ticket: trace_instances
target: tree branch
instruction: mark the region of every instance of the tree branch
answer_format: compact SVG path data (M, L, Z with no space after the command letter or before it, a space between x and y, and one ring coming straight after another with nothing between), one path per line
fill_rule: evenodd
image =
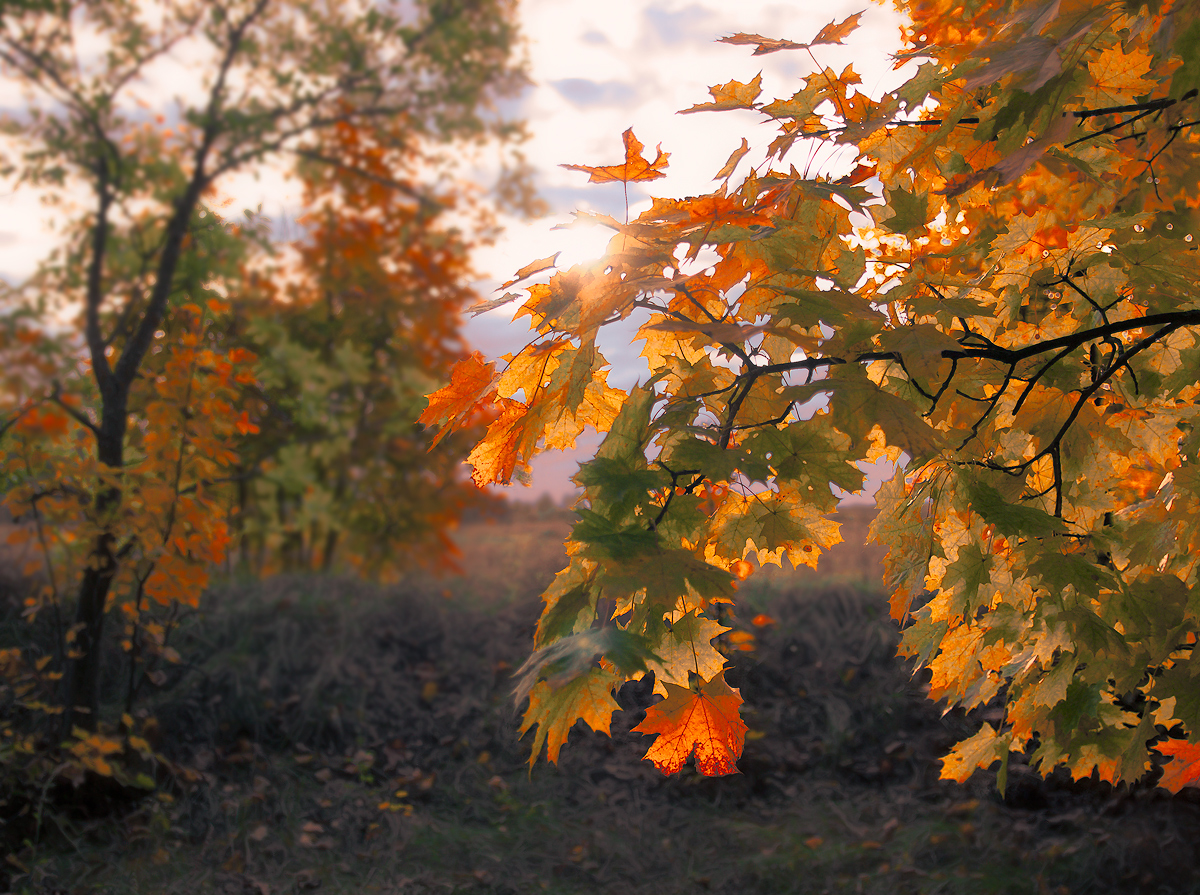
M191 215L203 191L211 180L205 172L205 166L210 152L222 129L220 114L229 73L242 45L246 30L266 10L269 0L259 0L239 24L230 29L228 45L209 95L202 138L194 153L192 176L185 190L175 203L175 210L169 221L154 284L142 321L126 344L114 374L119 388L128 389L153 339L153 335L164 317L169 296L173 289L175 272L182 253L183 242L189 230Z

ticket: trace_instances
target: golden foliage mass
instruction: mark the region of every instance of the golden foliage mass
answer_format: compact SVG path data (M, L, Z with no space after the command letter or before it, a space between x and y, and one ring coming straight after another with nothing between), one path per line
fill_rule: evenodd
M851 66L839 74L819 63L819 44L848 41L858 18L830 25L808 43L741 33L724 40L762 53L798 50L815 65L793 96L767 100L757 79L725 82L692 111L755 109L779 130L765 157L737 180L748 146L735 147L711 195L661 200L628 224L590 214L615 233L606 255L528 288L522 310L535 330L530 346L508 361L505 422L480 443L478 478L502 482L564 423L580 424L581 397L606 375L596 336L608 324L637 318L651 377L587 422L607 434L596 458L579 469L582 518L569 540L574 587L547 604L538 646L577 656L580 675L600 656L615 685L653 669L671 682L648 730L660 734L649 756L671 773L694 751L701 771L725 773L741 745L701 696L722 679L708 653L712 627L696 626L690 658L674 625L693 610L711 616L754 561L810 562L837 540L835 491L861 489L860 461L888 458L900 466L878 495L873 536L888 548L886 580L893 615L904 627L902 651L931 669L933 697L998 709L1000 720L954 748L942 773L958 781L997 762L1020 750L1045 774L1057 766L1112 781L1139 779L1158 757L1171 756L1164 785L1175 789L1195 781L1200 718L1194 645L1200 632L1200 451L1195 404L1200 376L1200 193L1200 21L1195 3L916 1L899 3L912 20L896 62L915 62L913 76L888 94L868 95ZM843 174L796 170L801 148L814 158L821 143L849 151ZM619 181L654 167L631 150L625 167L568 166ZM573 679L532 664L528 683L563 688ZM525 717L560 731L565 721L552 714ZM652 582L627 573L648 563L657 569ZM453 424L440 410L428 421ZM439 392L438 407L459 399Z

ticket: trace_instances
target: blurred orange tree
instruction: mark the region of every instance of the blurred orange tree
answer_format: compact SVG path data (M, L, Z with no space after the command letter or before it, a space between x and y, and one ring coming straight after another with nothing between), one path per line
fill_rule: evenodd
M348 563L379 572L396 557L388 551L419 533L427 557L446 553L442 531L471 500L455 481L452 455L426 460L414 418L427 382L461 352L453 312L469 297L466 252L472 238L488 234L486 220L464 233L445 222L470 191L452 179L450 157L478 144L511 146L521 129L494 113L494 100L522 84L512 4L504 0L315 5L289 0L171 0L152 9L134 0L7 4L0 16L0 63L4 76L30 98L7 122L6 171L64 207L84 196L89 212L65 225L61 246L26 284L6 291L0 338L0 450L7 512L24 523L12 537L31 541L42 586L24 612L53 630L46 642L8 646L0 659L0 764L38 775L53 766L56 743L67 743L69 774L120 772L106 755L145 752L129 711L141 687L163 679L160 664L178 660L169 636L181 612L196 605L212 569L228 557L232 538L273 555L262 569L330 563L339 543ZM233 174L298 163L312 208L293 261L272 254L266 221L251 212L239 223L221 215L218 187ZM161 66L186 66L202 59L195 83L157 117L147 113ZM371 484L370 509L355 508L365 480ZM519 168L504 186L522 196Z
M438 190L420 185L439 160L406 144L402 124L368 130L344 122L332 129L302 167L306 213L299 221L308 234L293 245L298 262L255 281L231 323L239 341L258 356L257 380L246 401L259 430L240 439L232 520L242 567L256 572L347 567L372 575L391 575L415 563L444 563L455 551L446 531L469 508L481 509L492 500L457 474L471 444L484 431L464 432L434 453L416 419L425 405L425 393L467 352L459 333L460 309L479 298L472 289L467 234L443 221L455 216L486 236L491 218L475 196L455 183Z

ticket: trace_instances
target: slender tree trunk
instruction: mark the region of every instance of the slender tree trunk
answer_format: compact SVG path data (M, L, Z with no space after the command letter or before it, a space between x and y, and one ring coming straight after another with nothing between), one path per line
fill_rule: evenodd
M113 554L114 540L111 531L103 530L93 543L80 587L74 627L74 641L70 646L70 660L66 676L66 710L64 714L65 736L73 726L93 731L98 719L103 650L102 643L106 601L117 567L117 557ZM98 460L112 471L123 467L123 449L127 422L126 405L127 397L122 390L114 389L104 396L104 414L97 436ZM108 487L96 496L95 509L100 526L107 526L108 519L120 505L122 494L119 487Z
M238 502L236 521L238 536L238 572L243 575L249 575L252 570L251 548L250 537L246 527L246 517L248 512L249 496L249 484L244 476L238 482L237 488Z
M328 573L333 568L333 561L339 538L339 530L331 527L327 532L325 538L325 542L322 557L322 564L321 571Z

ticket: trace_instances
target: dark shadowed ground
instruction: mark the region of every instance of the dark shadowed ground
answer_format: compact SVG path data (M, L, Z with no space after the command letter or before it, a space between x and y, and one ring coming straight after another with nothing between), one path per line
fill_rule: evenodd
M744 584L736 624L758 638L754 652L730 651L730 681L746 698L751 731L738 776L705 780L689 770L667 780L640 758L650 740L628 731L640 721L650 687L627 683L611 738L576 728L557 768L540 761L529 774L526 745L516 740L519 712L510 699L512 670L526 657L539 607L538 594L560 565L568 515L545 507L461 531L465 574L441 579L422 575L386 588L340 579L286 578L216 587L177 641L185 659L147 704L161 731L157 747L184 772L155 797L132 802L99 790L47 794L47 822L37 834L27 815L5 823L0 891L69 895L97 893L550 893L1069 893L1199 891L1200 800L1151 790L1043 779L1015 766L1004 801L983 772L964 787L938 781L938 757L979 722L927 702L920 679L894 657L896 633L878 589L878 554L851 544L828 557L820 575L793 573L756 576ZM865 510L847 525L851 542L865 535ZM758 612L770 615L774 625L749 626Z

